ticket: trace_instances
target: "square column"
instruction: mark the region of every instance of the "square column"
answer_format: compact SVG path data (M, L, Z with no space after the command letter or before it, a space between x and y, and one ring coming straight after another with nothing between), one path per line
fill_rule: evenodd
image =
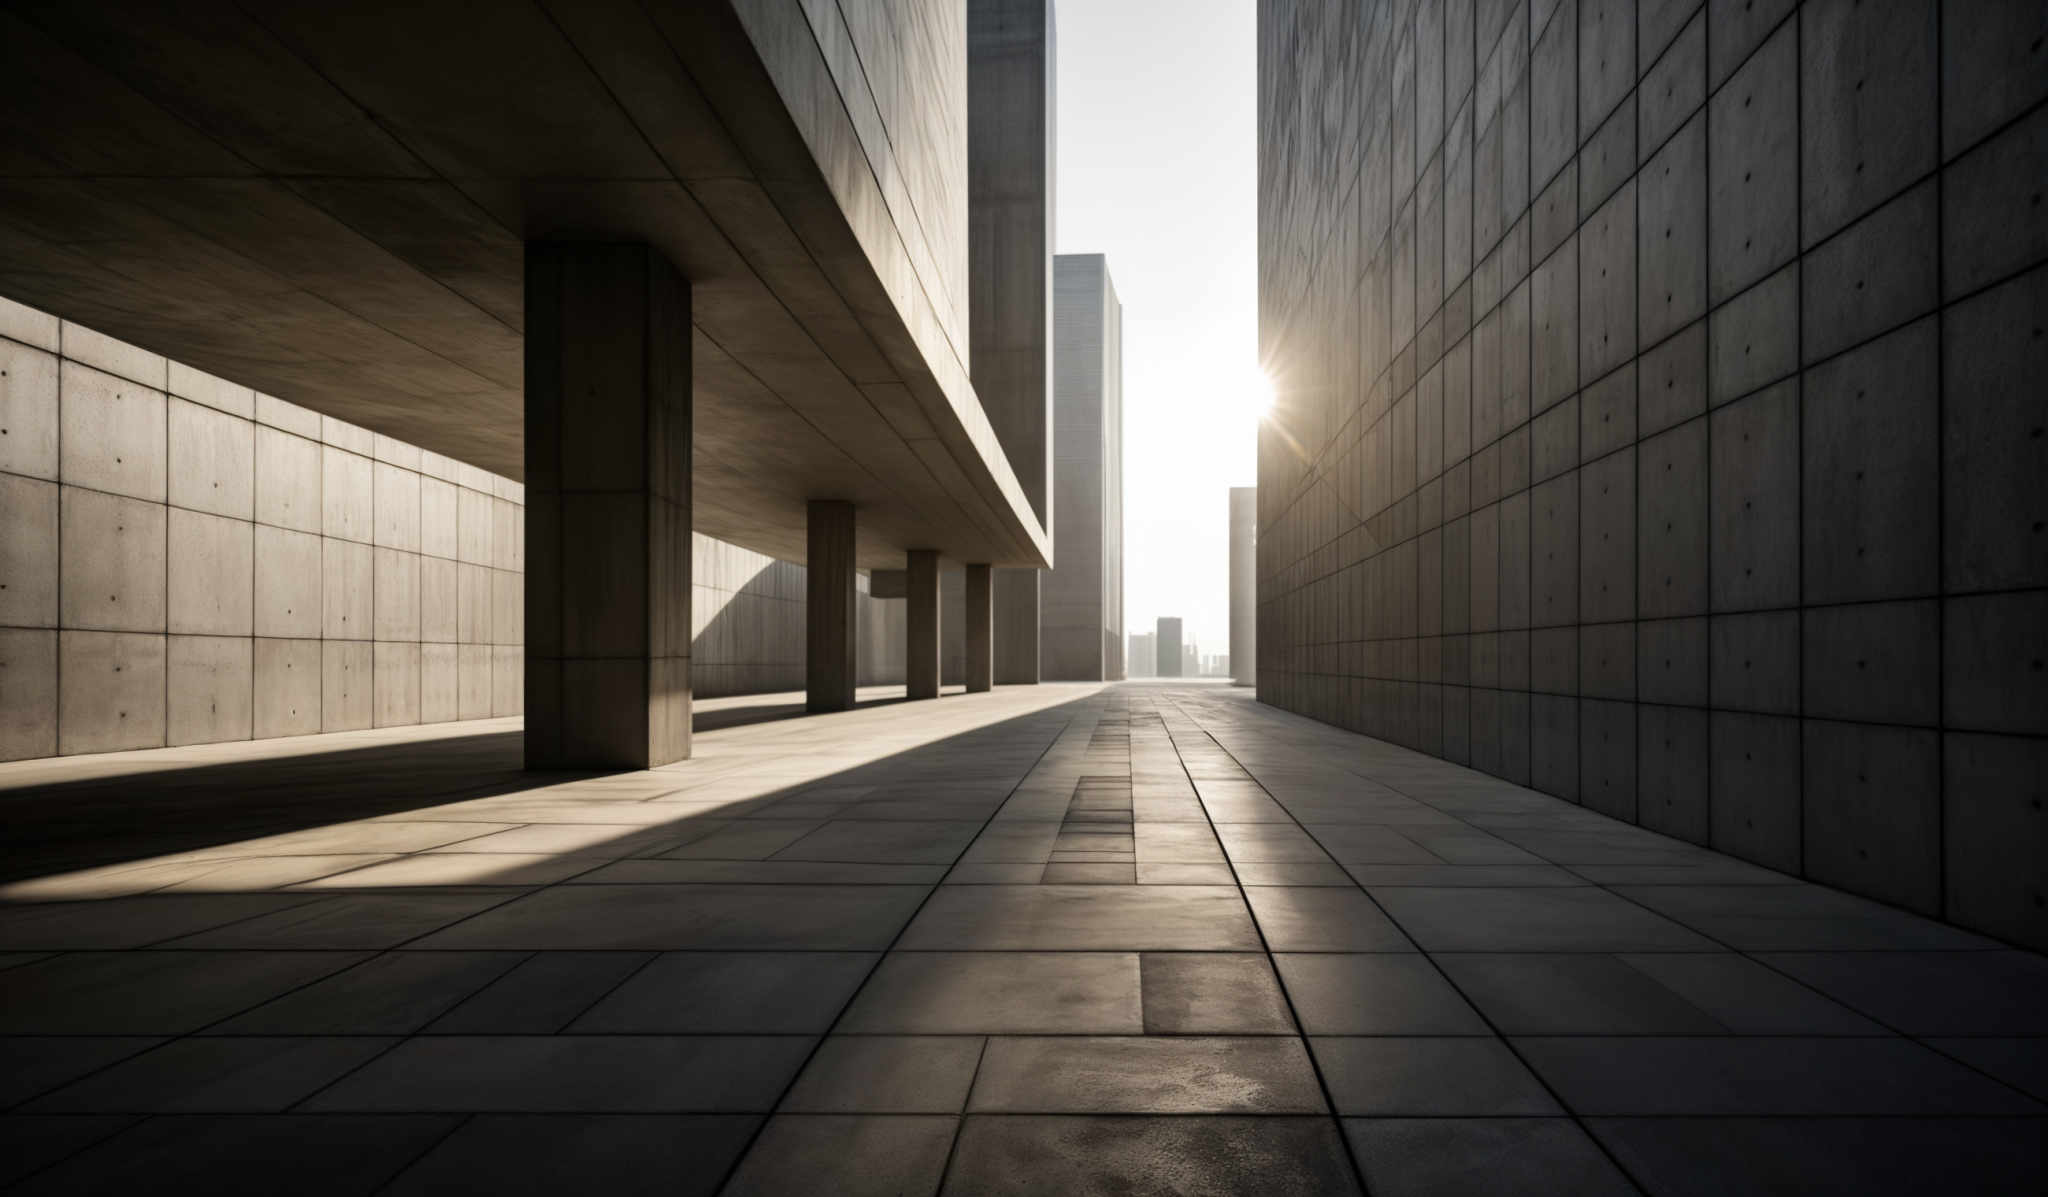
M966 691L970 693L990 691L993 677L993 610L992 567L986 564L967 564L965 576L965 613L964 617L965 669L964 679Z
M941 673L940 600L939 553L929 550L911 550L907 555L906 584L906 692L909 699L937 698L940 692Z
M857 672L855 511L851 502L813 501L808 504L806 580L806 672L807 710L813 712L843 711L854 707Z
M1229 652L1233 684L1243 686L1256 685L1255 655L1256 605L1257 597L1256 564L1257 487L1234 487L1229 491Z
M525 403L526 521L525 760L528 768L645 769L690 756L691 541L691 317L689 285L660 252L644 244L532 243L525 250Z
M1037 684L1041 678L1040 643L1040 572L1035 569L996 569L994 580L994 610L993 679L998 684Z

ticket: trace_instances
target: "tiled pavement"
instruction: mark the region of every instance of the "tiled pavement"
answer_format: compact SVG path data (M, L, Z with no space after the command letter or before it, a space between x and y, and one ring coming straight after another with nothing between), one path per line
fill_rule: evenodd
M2048 1081L2048 961L1966 933L1747 865L1469 771L1262 707L1227 687L1042 686L701 734L696 761L651 773L567 779L516 774L516 737L497 725L0 767L12 883L0 893L0 1178L30 1191L873 1193L1650 1193L2043 1191Z

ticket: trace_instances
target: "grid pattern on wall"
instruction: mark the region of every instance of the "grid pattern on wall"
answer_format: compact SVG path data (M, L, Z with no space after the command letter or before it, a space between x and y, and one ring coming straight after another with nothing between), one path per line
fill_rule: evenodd
M235 385L34 310L0 299L0 760L18 759L520 714L522 708L523 488L508 480Z
M2048 439L2043 439L2048 233L2041 206L2048 137L2048 7L2037 3L1796 0L1416 0L1348 5L1262 0L1260 18L1260 290L1262 351L1283 399L1260 444L1258 682L1261 700L1451 759L1680 838L2036 946L2048 945L2048 671Z

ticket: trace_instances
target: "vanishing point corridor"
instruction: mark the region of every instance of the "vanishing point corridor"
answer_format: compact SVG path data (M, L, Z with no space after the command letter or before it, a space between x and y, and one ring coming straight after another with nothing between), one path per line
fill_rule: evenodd
M266 1190L287 1174L300 1192L915 1193L1594 1193L2029 1188L2040 1181L2048 970L2040 956L1727 858L1466 769L1271 709L1224 685L1051 685L701 731L691 763L634 774L521 775L514 721L0 765L0 788L47 808L14 852L0 916L1 1169L23 1192ZM152 805L227 818L121 822ZM217 831L203 844L162 840L171 824Z

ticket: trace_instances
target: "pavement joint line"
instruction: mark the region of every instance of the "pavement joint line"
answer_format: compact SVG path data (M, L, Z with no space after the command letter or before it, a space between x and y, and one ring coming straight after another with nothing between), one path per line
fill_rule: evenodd
M1351 878L1353 886L1369 900L1384 919L1406 939L1436 973L1467 1005L1492 1033L1495 1040L1514 1056L1523 1069L1536 1081L1579 1130L1623 1176L1641 1192L1650 1191L1643 1181L1627 1168L1609 1146L1591 1131L1584 1119L1544 1076L1533 1067L1511 1039L1501 1032L1497 1024L1442 968L1399 921L1394 918L1368 889ZM1222 751L1278 805L1278 800L1237 757L1212 737L1211 741ZM1282 809L1303 833L1315 838L1285 804L1280 804ZM1334 1116L1341 1118L1336 1112L1334 1100L1331 1105ZM1363 1168L1360 1167L1361 1184L1364 1184ZM1349 1137L1345 1135L1346 1147L1350 1149Z

